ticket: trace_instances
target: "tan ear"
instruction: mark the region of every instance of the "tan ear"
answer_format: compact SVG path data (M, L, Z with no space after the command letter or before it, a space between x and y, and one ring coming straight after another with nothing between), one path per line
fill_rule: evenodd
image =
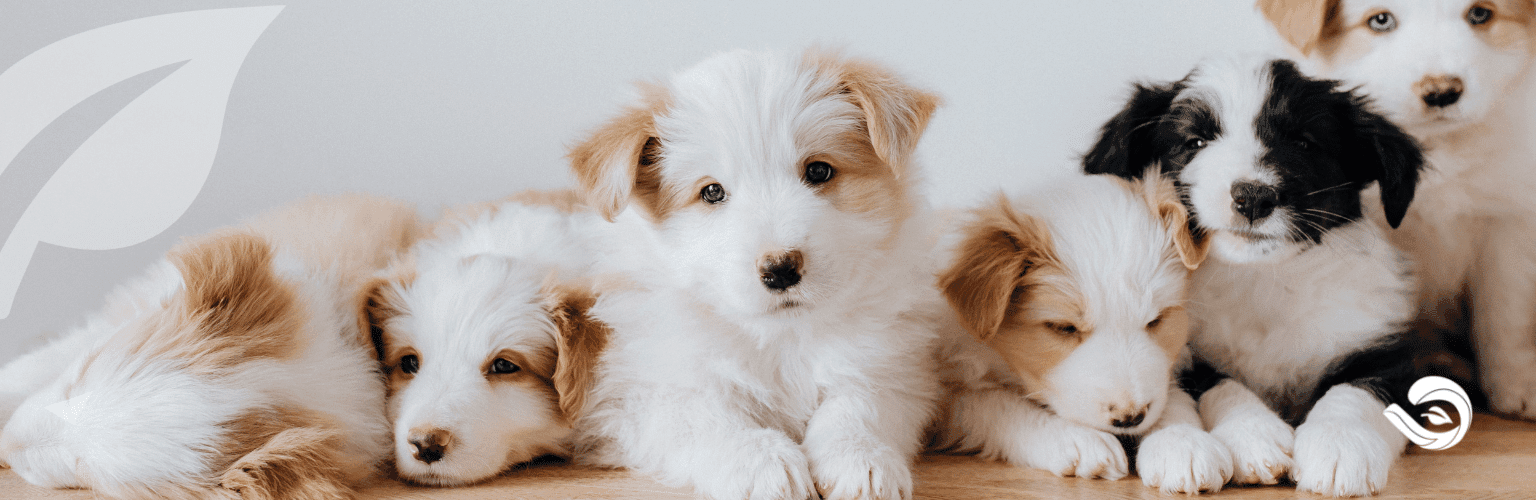
M1006 199L1000 195L994 204L974 210L975 220L962 229L964 237L956 252L956 257L950 268L939 276L939 285L946 298L958 315L963 326L979 339L986 340L996 334L1006 319L1015 293L1023 277L1030 269L1055 259L1048 230L1042 222L1030 216L1016 213Z
M375 357L383 361L386 347L384 326L386 322L404 312L400 297L396 291L395 285L406 285L412 282L415 276L415 263L414 254L405 254L392 261L389 267L376 274L364 283L357 294L357 317L359 332L363 335L362 344L373 346Z
M645 95L642 105L628 108L595 131L584 141L572 148L568 156L574 173L588 203L610 221L627 207L633 195L659 191L659 176L653 170L660 141L655 124L655 116L665 110L668 100L664 90L655 86L645 86L641 88Z
M582 287L566 286L557 286L552 288L546 288L546 306L556 327L557 339L556 365L552 379L558 397L560 409L568 420L576 420L585 405L586 397L596 375L595 368L602 350L606 347L611 330L606 324L592 317L589 312L596 299L595 293Z
M871 62L845 58L834 52L813 48L805 53L804 60L819 72L837 75L841 89L851 95L857 105L864 111L866 127L876 154L893 168L898 177L907 170L911 157L933 113L942 102L937 95L908 85L887 69Z
M1258 0L1256 5L1284 39L1304 55L1310 55L1318 46L1320 41L1328 35L1329 28L1339 15L1339 0Z
M1202 234L1196 235L1190 226L1188 212L1181 200L1173 181L1160 174L1159 167L1155 165L1147 170L1139 180L1135 181L1152 212L1159 218L1168 234L1181 261L1187 269L1193 271L1205 260L1209 250L1209 239Z

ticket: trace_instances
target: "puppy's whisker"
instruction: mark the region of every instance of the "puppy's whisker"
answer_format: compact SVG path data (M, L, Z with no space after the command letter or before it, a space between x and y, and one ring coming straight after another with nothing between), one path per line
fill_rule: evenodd
M1348 186L1352 183L1346 182L1341 184L1321 189L1308 193L1303 196L1311 196L1333 190Z

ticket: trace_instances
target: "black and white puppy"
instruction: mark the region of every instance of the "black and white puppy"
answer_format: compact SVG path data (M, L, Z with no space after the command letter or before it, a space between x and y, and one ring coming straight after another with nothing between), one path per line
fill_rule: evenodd
M1306 77L1288 60L1237 58L1203 63L1180 82L1138 86L1128 105L1103 128L1101 138L1085 159L1086 171L1134 178L1154 163L1178 183L1193 224L1211 240L1211 258L1194 273L1189 311L1194 323L1190 343L1195 362L1182 381L1198 402L1204 425L1233 452L1235 484L1276 483L1288 472L1301 490L1337 495L1372 495L1384 486L1390 466L1408 442L1381 413L1392 401L1411 409L1405 390L1415 381L1405 332L1415 313L1415 285L1405 258L1388 243L1384 230L1362 218L1361 191L1376 182L1387 219L1396 228L1412 200L1423 159L1415 140L1371 109L1368 98L1339 88L1337 82Z

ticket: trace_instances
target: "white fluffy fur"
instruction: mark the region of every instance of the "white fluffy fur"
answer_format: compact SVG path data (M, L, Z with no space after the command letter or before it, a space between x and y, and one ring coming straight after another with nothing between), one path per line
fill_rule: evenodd
M1530 70L1536 46L1531 27L1516 28L1507 45L1496 45L1464 20L1471 0L1345 0L1340 9L1346 23L1384 10L1396 16L1398 29L1379 36L1358 35L1343 38L1336 52L1313 51L1308 60L1313 71L1363 88L1383 111L1424 145L1428 166L1402 226L1390 235L1394 242L1414 256L1423 290L1418 301L1422 316L1444 329L1454 326L1460 297L1465 291L1471 307L1473 341L1479 362L1481 381L1494 410L1536 420L1536 254L1530 251L1536 239L1536 181L1536 149L1532 140L1533 86ZM1465 83L1465 90L1456 104L1443 108L1426 107L1414 84L1431 75L1456 76ZM1523 2L1494 2L1495 17L1513 15L1503 8Z
M713 499L805 498L819 491L827 498L908 498L912 492L911 465L937 389L930 353L931 328L912 314L914 305L931 287L922 263L925 250L921 225L899 214L844 212L802 180L800 167L807 155L838 146L834 136L860 127L861 111L849 95L836 92L837 75L814 72L797 57L781 54L734 52L713 57L671 79L666 87L672 102L655 122L663 141L660 163L664 182L691 185L705 176L723 185L730 198L716 207L682 209L653 224L632 205L614 223L635 234L614 243L633 256L625 271L650 290L606 292L592 312L615 329L592 396L591 410L578 425L588 462L636 469L674 484L689 484ZM796 248L806 256L801 283L781 293L771 293L761 282L758 261L768 254ZM901 181L912 186L916 166L906 165Z
M104 496L118 498L238 498L240 492L220 489L220 466L209 461L226 446L229 421L262 407L300 409L320 414L342 434L337 464L354 481L371 472L376 461L385 456L388 441L382 408L384 396L372 350L358 329L356 285L365 274L352 273L369 262L350 259L372 253L380 264L391 250L379 236L383 228L337 227L348 232L285 233L284 222L309 217L317 205L331 213L315 215L308 227L366 219L375 205L364 198L315 200L281 209L251 226L278 251L271 265L285 286L295 294L302 326L292 333L300 353L292 359L243 362L211 376L188 371L185 360L141 356L127 340L147 328L179 328L187 325L158 323L152 318L165 312L172 298L183 291L183 275L168 259L155 263L145 275L111 294L103 311L60 339L7 365L0 374L8 394L30 393L0 432L0 456L24 479L36 485L58 488L87 487ZM367 249L304 241L316 238L356 240ZM54 413L65 407L65 419Z
M1159 347L1146 326L1166 309L1184 305L1188 274L1165 226L1137 189L1121 180L1105 176L1088 176L1010 198L1017 212L1046 222L1052 247L1082 298L1086 316L1078 328L1094 332L1040 380L1029 380L1011 369L1003 357L959 328L946 329L940 354L943 381L953 392L940 421L935 443L939 448L980 452L984 458L1000 458L1015 464L1047 470L1060 475L1117 479L1128 474L1126 454L1115 434L1145 436L1136 459L1142 482L1167 492L1218 491L1232 474L1232 459L1223 445L1203 430L1192 399L1171 379L1182 362ZM1110 422L1120 415L1109 408L1148 408L1142 424L1128 428L1115 427Z
M552 388L491 381L484 369L503 349L555 359L559 334L550 317L544 285L552 280L579 275L589 266L593 251L586 245L593 226L604 222L594 213L568 214L552 208L509 202L498 205L495 211L453 227L448 237L420 242L405 261L414 268L415 280L390 283L391 306L400 311L383 325L390 341L386 349L410 348L420 359L419 371L390 395L387 408L393 426L395 467L403 478L428 485L455 485L479 481L543 454L568 455L571 430ZM446 430L453 443L439 461L425 462L416 458L412 432Z

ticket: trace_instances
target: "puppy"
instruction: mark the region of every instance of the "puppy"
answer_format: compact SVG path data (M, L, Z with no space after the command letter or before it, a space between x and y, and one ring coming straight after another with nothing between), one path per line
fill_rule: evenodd
M582 227L606 223L593 213L567 212L536 203L509 201L488 206L468 207L450 212L435 230L436 238L422 241L372 282L367 308L388 383L388 415L393 426L395 466L400 478L417 483L442 486L474 483L541 455L568 455L571 424L584 396L596 356L605 342L608 329L585 314L595 300L595 291L575 278L589 266L591 256ZM519 196L518 201L553 196Z
M359 321L364 280L415 237L415 208L395 202L360 196L310 199L284 208L246 225L182 243L143 277L112 294L104 311L63 339L0 369L0 380L19 372L47 367L53 378L31 392L0 433L0 453L23 479L40 486L90 489L112 498L349 498L352 484L371 473L388 448L383 408L384 390L364 324Z
M1420 318L1439 331L1456 331L1459 318L1470 313L1471 341L1480 369L1480 380L1493 410L1525 419L1536 419L1536 254L1530 250L1536 233L1536 202L1525 194L1536 188L1536 148L1532 148L1531 66L1536 50L1536 4L1529 0L1474 1L1470 0L1329 1L1263 0L1261 9L1318 74L1340 79L1372 95L1381 110L1424 145L1430 166L1419 189L1419 199L1390 238L1415 258L1422 288L1418 300Z
M1189 272L1203 261L1206 249L1190 236L1186 214L1171 183L1154 174L1133 184L1108 176L1090 176L1011 200L1003 198L973 211L948 269L940 274L939 286L971 335L950 335L943 350L943 380L952 393L941 414L936 447L969 452L1066 475L1115 479L1127 474L1126 454L1115 435L1146 436L1137 451L1137 468L1145 484L1169 492L1217 491L1232 475L1233 460L1226 447L1202 429L1194 400L1174 383L1175 368L1187 359L1188 320L1184 295Z
M1405 258L1387 242L1383 229L1362 217L1360 190L1375 184L1388 222L1397 225L1410 205L1423 159L1414 140L1373 110L1366 98L1337 88L1338 82L1308 78L1287 60L1238 58L1204 62L1182 81L1138 87L1126 108L1103 127L1102 136L1084 161L1088 172L1137 177L1149 163L1177 181L1195 224L1211 239L1212 258L1194 273L1190 313L1194 323L1190 346L1198 364L1185 387L1200 395L1200 413L1208 429L1234 453L1235 483L1276 483L1288 470L1300 490L1340 496L1373 494L1385 485L1389 468L1407 442L1381 413L1389 402L1411 407L1405 390L1415 380L1404 331L1413 314L1414 285Z
M598 464L633 468L669 482L689 484L713 499L807 498L819 491L826 498L909 498L913 492L910 466L931 413L937 385L931 354L932 327L913 314L913 307L931 288L917 185L916 145L938 100L874 64L811 50L801 55L733 52L713 57L659 85L646 87L643 100L600 128L570 152L573 169L591 204L631 235L612 242L635 256L625 271L643 290L605 295L591 311L614 329L611 345L603 354L587 411L578 421L580 458Z

